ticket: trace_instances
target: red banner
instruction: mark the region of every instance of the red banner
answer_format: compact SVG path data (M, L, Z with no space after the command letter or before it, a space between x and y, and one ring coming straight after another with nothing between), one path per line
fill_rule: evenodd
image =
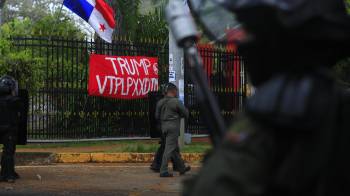
M91 53L90 58L88 93L91 96L99 96L116 98L121 99L134 99L146 97L149 92L158 90L158 59L156 58L139 56L111 56L92 54Z

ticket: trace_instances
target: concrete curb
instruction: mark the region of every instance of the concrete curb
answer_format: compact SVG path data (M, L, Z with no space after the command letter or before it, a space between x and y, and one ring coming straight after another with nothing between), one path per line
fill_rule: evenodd
M56 153L53 159L55 163L149 163L153 161L154 155L153 153ZM203 158L205 154L197 153L182 153L182 156L185 162L200 162Z
M47 165L55 163L56 159L56 154L55 154L48 152L17 152L16 155L16 165Z
M21 165L45 165L59 163L148 163L152 162L154 157L154 153L56 153L44 152L46 153L38 152L17 152L16 155L16 164ZM182 153L182 156L185 162L192 163L196 163L200 162L203 158L205 154L199 153Z

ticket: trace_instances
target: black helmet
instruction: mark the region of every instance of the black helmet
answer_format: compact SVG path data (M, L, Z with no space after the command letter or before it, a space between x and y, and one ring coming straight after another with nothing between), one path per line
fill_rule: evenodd
M214 0L226 8L234 13L238 21L243 23L244 27L254 34L260 34L264 37L272 34L276 31L284 36L289 36L296 37L299 39L304 39L321 41L323 45L328 42L349 42L350 38L350 28L350 17L347 12L346 5L344 0L262 0ZM262 15L265 19L259 19Z
M3 89L8 89L10 92L11 93L16 96L18 95L18 83L13 77L5 75L6 76L1 77L0 80L0 88Z
M189 0L191 10L202 25L209 38L214 38L214 41L224 42L237 42L239 54L244 57L245 67L250 75L250 79L255 86L264 83L277 74L286 73L299 75L300 73L311 72L317 70L334 66L340 60L350 56L350 16L347 12L346 6L344 0Z
M239 51L245 58L246 67L251 77L253 84L258 85L266 81L276 74L282 73L297 74L314 71L323 67L332 67L338 61L350 55L350 17L346 11L344 0L272 0L215 0L223 5L235 14L237 19L248 33L247 39L239 43Z

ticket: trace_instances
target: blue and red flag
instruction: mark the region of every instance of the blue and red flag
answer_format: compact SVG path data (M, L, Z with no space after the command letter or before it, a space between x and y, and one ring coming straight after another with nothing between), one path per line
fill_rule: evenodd
M66 7L90 24L90 25L101 38L110 43L112 42L112 37L113 31L115 27L115 21L114 17L115 15L113 9L103 0L64 0L63 4Z

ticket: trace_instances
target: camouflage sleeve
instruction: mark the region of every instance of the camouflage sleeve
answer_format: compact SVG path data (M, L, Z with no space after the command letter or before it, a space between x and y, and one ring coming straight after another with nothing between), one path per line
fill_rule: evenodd
M241 196L262 195L267 184L268 183L271 170L270 166L274 157L274 145L273 137L266 131L262 130L251 121L247 119L244 119L237 123L227 135L223 144L215 150L205 163L198 175L192 182L188 181L189 184L184 184L184 195L198 196L215 195L226 196L224 195L237 196Z
M187 119L188 119L189 115L189 111L188 110L181 101L178 100L177 103L177 109L179 112L181 117L183 117Z

